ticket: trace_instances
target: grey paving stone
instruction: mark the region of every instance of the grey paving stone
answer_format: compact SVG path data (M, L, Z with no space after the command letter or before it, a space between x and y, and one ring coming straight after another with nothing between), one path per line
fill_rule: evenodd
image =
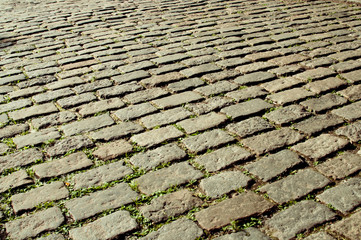
M197 224L190 220L185 218L182 218L170 223L163 226L158 230L149 234L141 239L144 240L167 239L172 240L182 239L187 240L192 240L197 238L203 235L203 231L197 225Z
M350 61L340 62L329 67L331 68L339 73L343 73L351 71L356 70L361 67L361 62L356 60L348 60Z
M323 174L328 177L334 179L342 179L360 170L361 168L361 156L357 154L353 154L349 152L345 152L345 153L338 156L334 158L328 160L316 166L316 169Z
M216 150L213 152L202 155L196 158L195 157L195 162L205 167L208 172L214 172L222 169L237 162L239 162L244 161L248 159L253 155L245 149L235 145L231 146L229 146Z
M89 103L85 105L83 105L75 109L83 116L87 116L98 113L99 112L121 108L126 105L124 103L121 99L117 98L113 98L111 99L102 100L98 101Z
M302 106L298 105L288 105L290 106L283 107L270 112L265 114L264 117L266 117L268 120L277 124L286 124L306 117L310 115L311 115L311 113L305 110Z
M267 70L273 68L277 66L275 63L267 62L254 62L256 63L252 63L236 67L236 70L244 74L261 71Z
M255 114L270 108L274 106L273 105L268 103L261 99L258 98L248 101L232 105L221 109L221 112L226 114L226 115L231 117L234 119L241 117L244 117Z
M135 155L130 158L129 162L135 166L141 168L145 170L150 170L154 168L163 163L171 162L176 160L180 160L186 156L186 152L175 144L176 143L172 143L160 147L153 150L150 150L146 152L139 153Z
M357 101L359 102L355 102L341 108L337 109L331 111L331 113L341 117L347 120L351 121L361 118L361 101Z
M17 74L19 75L14 75L5 77L1 77L0 81L0 85L4 85L15 82L21 81L26 79L25 75L23 74Z
M316 95L315 93L305 90L307 89L301 88L295 88L291 89L280 92L275 93L267 96L267 100L268 99L274 102L274 103L282 105L298 101Z
M182 142L190 151L198 153L206 150L212 148L216 147L220 145L225 144L234 140L234 138L225 132L219 129L215 129L215 130L210 131L194 136L189 137L183 140L182 141Z
M212 63L207 63L205 64L200 65L185 69L180 71L180 73L189 78L189 77L193 77L199 75L214 72L222 70L216 65Z
M279 130L275 130L244 139L240 142L253 151L258 155L260 155L270 151L276 150L285 146L291 145L303 139L304 137L303 135L295 131L288 128L282 128Z
M218 114L214 112L211 112L211 113L197 117L198 118L187 119L177 123L177 125L181 126L186 132L187 134L191 134L198 131L202 131L211 128L215 127L227 121L227 117L226 116L222 114Z
M1 155L5 153L9 150L10 150L10 147L6 144L4 143L0 143L0 153Z
M55 234L51 234L45 237L37 238L37 240L65 240L64 236L60 234L54 233Z
M231 91L237 88L239 86L236 84L232 83L228 81L220 81L215 83L200 87L195 89L194 91L201 93L201 94L206 96L215 95L220 93L227 92Z
M115 81L116 83L120 84L128 82L137 80L141 80L141 79L149 77L150 75L147 71L141 70L133 72L132 72L121 75L119 75L111 77L111 79Z
M134 172L130 168L126 167L123 161L119 161L109 164L103 165L99 167L88 170L88 171L77 174L73 177L74 187L77 190L83 188L87 188L95 186L99 186L108 182L118 180Z
M168 73L159 75L153 75L152 77L141 80L140 83L148 87L152 87L167 83L171 82L178 81L184 78L184 76L178 72L172 72Z
M192 102L200 100L203 98L201 95L192 91L186 91L188 92L184 92L176 94L166 97L160 99L154 100L152 102L159 107L164 109L181 105L183 104Z
M276 68L268 70L270 72L275 74L279 77L284 76L282 77L287 77L296 73L300 72L303 68L301 66L297 65L289 65L287 66L283 66Z
M163 168L159 170L148 173L134 180L134 181L138 186L139 190L143 193L149 195L155 192L159 191L163 191L174 185L180 185L188 182L191 180L196 180L204 176L201 171L195 169L186 162L180 162L182 163L177 163L169 167Z
M4 177L0 178L0 193L2 193L10 189L14 189L28 184L33 183L33 181L28 175L25 170L20 170Z
M311 235L305 238L305 240L335 240L335 238L331 237L331 236L324 232L320 232L312 234Z
M94 100L96 100L96 96L92 93L84 93L82 94L73 96L65 98L63 98L57 101L57 103L60 107L64 108L68 108L76 106L82 104L90 102Z
M251 180L252 179L247 176L239 171L226 171L220 173L216 175L214 175L208 178L202 179L199 186L204 191L206 195L211 197L212 198L218 198L222 196L224 194L226 194L234 190L242 188L247 186Z
M241 85L256 84L258 83L272 80L275 76L273 73L268 72L264 72L260 71L261 72L256 72L244 75L236 78L234 81L235 82Z
M31 87L22 89L15 91L13 91L7 94L7 95L10 99L14 99L22 97L28 97L33 95L37 93L39 93L45 91L43 87L35 86L33 87Z
M130 231L137 229L139 226L135 219L131 217L129 212L122 210L116 212L101 218L84 226L72 229L69 231L69 235L73 240L91 239L95 240L98 239L102 239L106 240L115 238Z
M280 66L288 65L293 64L300 62L302 62L309 59L305 56L300 54L290 54L292 55L283 56L275 58L273 58L269 61L275 63Z
M205 82L200 79L195 77L196 78L192 78L184 80L183 80L168 84L167 87L169 89L173 92L178 92L183 91L201 86L205 84Z
M91 147L94 145L92 141L87 137L82 135L77 135L79 136L74 136L66 138L63 139L58 141L52 146L46 149L46 153L47 155L52 157L64 154L72 150L77 150L86 147Z
M304 71L304 72L294 75L294 77L304 82L308 82L310 80L316 80L332 76L336 74L334 70L327 68L322 67L314 69Z
M100 140L105 141L113 140L130 134L134 134L142 131L143 127L138 124L131 122L121 122L121 123L108 127L102 129L98 131L90 133L90 137L95 140L98 141Z
M207 99L203 102L195 103L189 103L185 105L185 107L198 115L205 114L203 113L208 113L212 111L226 106L234 102L230 99L221 97L213 97Z
M234 70L225 70L221 72L211 73L207 74L202 76L202 79L206 80L208 82L213 83L219 81L236 77L239 75L239 72L238 72ZM218 64L218 62L215 63Z
M40 77L46 75L51 75L62 71L61 70L59 67L50 67L48 68L42 69L31 71L26 71L26 73L29 78L33 78Z
M227 234L216 238L213 239L215 240L270 240L270 238L256 228L250 227L246 229L236 233Z
M246 64L249 64L250 62L249 60L242 57L239 57L237 56L244 55L244 52L232 51L228 51L230 52L222 52L217 56L224 58L222 57L227 57L226 59L222 60L216 62L216 64L223 68L231 68ZM241 72L237 71L237 75L241 74L239 73ZM231 58L228 58L229 57Z
M343 122L342 118L329 114L326 114L322 115L317 115L302 121L291 126L293 127L300 131L309 135L320 132L330 127L332 127L343 123Z
M95 91L95 90L112 86L112 82L110 80L106 79L104 80L100 80L84 84L79 85L74 87L73 88L74 91L79 94L87 92Z
M12 137L18 134L26 131L29 130L29 125L24 123L25 124L22 124L10 125L0 129L0 138L5 138Z
M177 138L183 136L184 134L173 126L167 126L162 128L156 129L135 135L130 138L131 141L136 143L140 146L145 147L151 147L159 144L163 142Z
M73 122L69 124L65 125L63 125L60 129L64 132L65 136L72 136L81 133L91 131L105 127L113 124L114 120L108 115L110 114L103 114L98 116L97 116L81 120L82 121Z
M330 78L329 78L322 80L320 80L312 82L309 83L304 86L307 89L317 94L339 88L340 87L346 84L346 81L344 81L338 78L334 77Z
M344 104L348 101L344 98L335 94L329 93L327 94L322 96L318 98L314 98L301 102L300 104L317 113L326 110L330 109L334 107L343 105Z
M53 128L49 128L42 130L34 132L24 135L20 135L16 137L13 138L13 141L16 145L18 149L27 146L31 146L47 142L47 141L57 139L61 137L60 133L57 129L52 127Z
M132 202L136 200L139 195L130 188L128 184L124 183L120 183L105 190L94 192L80 198L71 199L65 203L65 206L69 211L74 220L77 221L85 219L95 215L104 211L110 209L118 208L124 205Z
M267 121L262 118L257 116L258 117L254 117L235 123L231 123L226 126L226 130L232 133L236 134L241 137L243 137L254 134L255 133L273 128L273 126L267 122Z
M244 192L239 195L234 197L230 199L224 200L223 202L213 205L208 208L196 213L195 216L199 224L203 229L210 230L216 229L224 226L229 224L231 221L244 219L253 216L259 215L273 207L273 204L262 197L252 192Z
M285 178L275 182L266 185L260 188L260 192L267 192L267 193L271 199L280 204L286 203L291 200L295 200L306 195L311 192L315 190L320 189L324 187L331 182L321 174L313 170L309 169L304 169L299 171L294 175L290 175Z
M318 199L327 204L330 204L345 215L361 204L361 178L352 178L342 182L335 187L328 189L321 194L317 195Z
M144 116L145 115L158 111L158 109L151 104L147 102L143 103L134 105L131 105L127 107L116 111L114 114L116 117L123 121L129 120Z
M69 95L74 95L74 91L73 91L69 88L63 88L51 91L50 91L40 94L38 94L32 97L33 100L37 103L43 103L47 102L64 97L71 96Z
M96 93L99 97L104 98L108 98L112 97L119 96L129 93L134 92L143 88L142 86L134 82L130 82L132 83L128 83L120 85L116 85L108 88L104 88L97 91Z
M62 175L73 171L82 169L93 165L93 162L89 159L87 157L85 153L81 152L77 152L63 158L54 160L33 166L32 168L34 171L36 176L40 179L49 178Z
M336 130L335 132L337 135L341 135L345 136L349 138L351 142L357 142L361 140L361 121L358 121L344 127L342 127Z
M346 79L346 80L352 82L350 83L355 83L361 81L361 70L357 70L350 72L346 73L342 73L341 76L342 77Z
M182 107L179 107L168 110L162 111L162 112L151 115L146 116L141 118L140 120L143 125L147 128L154 128L152 127L160 126L173 123L180 120L184 119L192 115L192 113Z
M348 144L348 141L342 138L338 137L328 134L321 134L320 136L313 138L311 138L304 142L298 144L290 148L295 151L296 151L305 156L314 160L317 160L326 156L344 147Z
M9 121L9 119L6 113L2 113L4 114L0 114L0 126L6 125Z
M271 218L265 222L265 227L269 229L271 236L286 240L293 238L297 234L309 229L317 225L333 219L337 215L325 206L310 200L306 200L298 203L294 205L283 211L277 213Z
M137 91L137 92L126 95L124 98L126 101L131 103L134 104L147 101L158 98L164 96L168 94L168 92L161 88L150 88L152 89L148 89L141 91Z
M33 127L37 129L43 128L51 126L60 125L64 123L66 123L76 119L77 117L75 113L68 111L64 111L60 112L49 115L35 119L31 119L33 120L31 122Z
M354 101L361 100L361 85L353 85L343 90L338 92L340 94L346 98L351 101Z
M359 211L350 216L332 225L331 225L330 229L335 232L344 236L352 240L355 240L360 239L361 235L361 220L361 212Z
M16 194L11 197L12 205L15 213L19 213L21 211L32 209L39 204L47 202L52 201L63 199L69 196L69 192L66 188L63 182L56 181L49 184L44 184L46 185L31 190L27 192Z
M59 111L57 107L52 103L45 103L47 104L37 105L12 112L9 113L9 117L16 121L28 118L35 116L47 114L52 113Z
M130 152L133 150L133 146L131 144L126 141L121 139L122 140L117 140L110 143L107 143L99 146L97 150L93 151L93 155L99 159L105 161L116 158L120 156Z
M189 190L184 189L179 191L161 196L157 198L152 200L149 205L144 205L139 209L142 214L148 219L155 223L161 222L166 220L171 217L175 217L181 214L201 205L203 201L193 196Z
M60 226L64 221L65 219L61 211L58 207L53 207L48 209L41 211L35 213L13 221L9 222L5 224L6 231L12 239L16 239L17 240L30 238L35 236L43 232L53 230Z
M127 73L139 70L143 70L154 66L154 64L150 61L142 61L140 62L134 63L130 63L130 64L118 67L118 70L123 73Z
M0 172L1 172L6 169L18 167L23 166L25 166L36 161L37 160L42 160L43 156L41 152L35 148L30 148L30 149L17 152L7 155L0 157Z
M262 96L267 95L267 92L260 87L258 86L253 86L249 87L243 88L242 89L230 92L229 92L224 96L229 97L237 101L239 101L251 99Z
M251 173L266 182L278 176L297 165L303 162L298 156L297 154L289 150L283 150L281 151L262 158L255 162L245 165L244 168Z
M190 57L186 54L182 53L176 53L178 54L174 54L160 57L150 60L152 61L159 65L161 64L165 64L174 62L178 62L184 59L188 58Z
M69 87L74 86L80 84L86 83L87 82L83 79L79 77L71 77L73 78L62 79L64 80L52 82L45 85L46 88L52 90L54 90Z

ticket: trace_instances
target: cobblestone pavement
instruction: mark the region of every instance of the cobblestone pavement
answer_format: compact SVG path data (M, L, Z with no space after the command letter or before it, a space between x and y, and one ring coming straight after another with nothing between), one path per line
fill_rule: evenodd
M361 7L352 3L326 1L278 0L152 0L117 1L113 0L1 0L0 5L0 172L0 239L87 239L208 239L227 240L234 239L253 240L280 239L333 240L338 239L361 240Z

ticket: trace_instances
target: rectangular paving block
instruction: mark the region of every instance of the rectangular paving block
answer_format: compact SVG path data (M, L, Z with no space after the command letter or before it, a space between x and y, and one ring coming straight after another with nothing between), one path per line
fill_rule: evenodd
M204 176L201 171L195 169L186 162L180 162L182 163L177 163L168 167L160 169L156 171L150 172L140 177L133 180L137 185L140 191L145 194L149 195L155 192L159 191L163 191L174 185L180 185L188 182L192 180L196 180Z
M337 135L341 135L345 136L349 138L351 142L357 142L361 140L361 121L358 121L344 127L342 127L336 130L335 132Z
M225 80L223 81L221 81L204 86L196 88L197 89L193 90L205 96L217 95L218 94L226 92L229 92L238 88L238 85Z
M23 186L28 184L33 183L33 181L30 177L25 170L20 170L6 176L0 178L0 193L6 192L7 190L12 189Z
M110 78L113 80L118 84L120 84L132 81L141 80L141 79L149 77L150 75L147 71L141 70L133 72L132 72L121 75L117 75Z
M25 166L31 163L33 163L37 160L42 160L43 158L42 152L35 148L32 148L25 150L0 157L0 172L4 171L6 169L18 167L23 166Z
M251 137L242 140L241 143L252 150L258 155L281 148L285 146L291 145L301 140L305 137L296 131L292 130L288 128L282 128L278 130L269 131L271 132L264 133Z
M241 85L256 84L258 83L271 81L275 76L274 74L269 72L265 72L259 71L260 72L255 72L247 74L238 77L233 81Z
M149 147L157 145L163 142L177 138L178 138L184 135L184 134L173 126L169 126L165 127L151 130L146 132L135 135L133 135L130 139L131 141L136 143L140 146L145 147Z
M341 117L347 120L352 121L357 120L355 119L361 118L361 101L357 101L359 102L355 102L341 108L336 109L331 111L331 113Z
M158 109L148 102L144 102L146 103L142 103L134 105L129 105L128 107L117 110L114 114L116 117L123 121L129 120L144 116L145 115L158 111Z
M294 88L292 89L291 89L280 92L275 93L267 96L267 99L277 104L282 105L298 101L316 95L316 93L314 93L303 88Z
M93 150L93 156L101 160L105 161L116 158L120 156L130 152L133 150L133 146L129 143L126 141L122 139L115 141L98 146L98 150L97 148L94 152Z
M185 130L187 134L191 134L196 132L198 131L202 131L211 128L215 127L227 121L227 117L225 115L213 112L211 112L211 113L199 116L199 117L188 119L182 121L177 123L177 125L181 127Z
M239 90L231 91L233 92L228 92L225 96L233 99L239 102L242 101L259 97L264 96L268 94L264 89L258 86L249 86L251 87L246 87Z
M90 102L97 99L95 95L92 93L83 93L79 95L76 95L60 99L57 102L58 105L63 108L68 108L83 104Z
M313 138L309 139L305 142L300 143L292 147L291 150L298 152L303 155L314 160L317 160L330 154L341 149L347 145L348 141L345 139L328 134L321 134L320 136Z
M229 105L233 103L233 102L231 99L223 97L217 96L215 97L206 99L205 101L196 103L189 103L185 105L186 109L188 109L195 113L195 114L199 115L211 112L211 111L216 110Z
M44 184L46 185L31 190L23 193L16 194L11 196L12 206L15 213L19 213L21 211L32 209L38 205L46 202L59 200L65 198L69 196L69 192L65 186L63 182L56 181L49 184Z
M18 134L26 131L29 130L29 125L24 123L25 124L21 124L11 125L7 126L0 129L0 138L5 138L12 137Z
M310 115L311 115L311 113L305 110L302 106L295 104L280 108L265 114L264 117L266 118L270 121L280 125L285 124L287 124L306 117Z
M31 146L46 142L47 141L57 139L61 137L60 133L59 132L56 128L48 128L46 129L30 133L25 135L21 135L13 138L13 141L16 145L18 149L27 146Z
M46 149L46 154L49 156L53 157L59 155L65 154L70 151L73 150L77 150L86 147L91 147L94 145L92 141L87 137L82 135L77 135L79 136L74 136L62 139L62 140L57 141L51 146Z
M117 98L112 98L110 99L102 100L94 102L89 103L81 106L77 108L78 111L80 115L85 116L87 116L95 114L99 112L107 111L121 108L125 106L125 104L121 99Z
M361 211L358 211L353 214L342 220L331 225L329 229L348 238L352 240L356 240L360 239L361 235Z
M96 93L99 97L104 98L108 98L112 97L121 96L125 94L134 92L143 88L142 86L134 82L130 82L132 83L128 83L120 85L116 85L108 88L104 88L97 91Z
M343 123L343 119L334 115L330 114L325 114L323 115L317 115L292 125L292 127L293 127L302 132L309 135L320 132L326 129Z
M273 105L264 101L264 100L258 98L248 101L244 102L235 104L221 109L221 112L224 113L228 116L232 117L234 119L241 117L244 117L252 115L260 112L273 107Z
M218 67L218 66L212 63L208 63L200 65L185 69L180 71L180 73L187 77L187 78L209 73L219 71L222 69Z
M40 115L43 115L56 112L59 111L57 107L52 103L45 103L47 104L37 105L12 112L9 113L9 117L16 121Z
M65 219L61 211L58 207L53 207L48 209L41 211L35 213L13 221L7 222L5 225L6 231L11 238L17 240L26 239L37 236L39 234L46 231L50 231L55 229L63 223Z
M260 231L256 228L252 227L250 227L246 229L235 233L226 234L219 237L214 238L214 240L250 240L254 239L261 240L270 240L270 238L266 235Z
M348 102L347 101L346 99L342 97L332 93L328 93L328 94L322 96L318 98L312 98L304 101L300 103L300 104L317 113L326 110L339 106L343 105Z
M140 132L144 129L141 125L131 122L121 122L121 123L108 127L107 127L95 132L91 132L90 135L91 138L97 141L101 140L106 141L117 139L127 135L134 134Z
M196 213L195 217L199 224L202 228L209 231L211 230L220 228L227 225L232 221L246 219L246 218L259 215L273 207L273 203L270 202L263 198L263 197L252 192L244 192L239 195L216 204L209 207Z
M81 152L77 152L65 157L60 159L54 160L37 165L35 165L31 168L34 170L36 176L40 179L49 178L62 175L70 172L91 166L94 163L89 159L88 159L85 153Z
M203 97L199 94L195 92L191 91L187 91L182 93L176 94L170 96L155 100L152 101L155 105L161 108L168 108L178 106L183 104L192 102L197 101L203 99Z
M331 220L335 218L336 214L332 212L329 208L319 203L317 203L311 200L307 200L298 203L284 210L273 215L270 219L265 222L265 227L269 232L271 236L281 239L288 240L294 238L297 234L305 231L310 229L315 226Z
M74 120L77 119L77 115L75 113L68 111L61 111L63 112L59 112L42 117L33 119L32 120L31 122L33 127L38 129L47 127L51 126L60 125Z
M192 115L192 113L184 108L182 107L179 107L168 110L162 111L162 112L151 115L146 116L140 119L141 123L147 128L152 128L158 126L160 126L173 123L180 120L184 119Z
M304 170L299 170L296 174L287 176L287 177L272 183L266 185L260 188L260 192L267 192L268 196L276 202L280 204L286 203L291 200L296 200L302 197L315 190L320 189L324 187L331 182L330 180L321 174L313 170L309 169L302 169Z
M269 122L264 119L260 117L256 116L256 117L249 118L245 120L234 123L229 124L226 126L226 130L232 133L237 135L242 138L252 134L266 130L272 129L273 127Z
M65 206L69 211L74 220L77 221L85 219L93 216L106 210L117 208L129 203L135 201L139 194L132 190L127 183L120 183L105 190L94 192L80 198L76 198L65 202Z
M63 88L51 91L50 91L40 94L38 94L32 97L33 100L38 104L47 102L64 97L65 97L76 94L69 88Z
M71 124L63 125L60 129L64 132L65 136L70 136L102 128L108 126L113 125L114 121L110 116L109 114L103 114L101 115L84 119L80 121L69 123Z
M172 82L178 81L184 78L184 76L178 72L172 72L158 75L153 75L152 77L141 80L140 83L148 87L152 87L167 83ZM175 70L177 70L176 68Z
M134 104L151 100L164 96L169 94L169 92L161 88L150 88L152 89L147 89L142 91L138 91L134 93L131 93L125 96L124 97L124 98L126 101L131 103Z

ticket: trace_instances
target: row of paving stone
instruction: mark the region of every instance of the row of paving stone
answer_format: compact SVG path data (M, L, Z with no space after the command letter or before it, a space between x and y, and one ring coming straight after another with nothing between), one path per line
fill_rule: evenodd
M11 239L224 239L341 239L354 240L361 239L361 177L361 119L361 9L355 5L325 1L254 1L244 0L220 1L215 0L185 1L35 1L4 2L0 20L0 81L0 149L1 237Z

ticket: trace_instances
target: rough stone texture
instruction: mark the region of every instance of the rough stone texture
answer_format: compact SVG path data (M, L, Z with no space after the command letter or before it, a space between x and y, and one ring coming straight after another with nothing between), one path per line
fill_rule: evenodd
M306 230L310 229L314 226L323 223L332 219L337 215L325 206L310 200L306 200L298 203L294 205L283 211L277 213L270 219L265 222L265 225L269 230L270 235L279 239L287 240L293 238L297 234Z
M45 178L49 178L62 175L73 171L88 167L94 164L93 163L93 162L87 158L86 154L82 152L78 152L70 155L61 159L48 162L33 166L32 168L34 171L36 176L41 179Z
M357 240L361 238L361 211L359 211L344 219L332 225L331 225L330 229L352 240Z
M322 115L317 115L300 122L293 125L291 126L293 127L300 131L309 135L311 135L315 133L317 133L330 127L332 127L340 124L343 123L343 119L339 117L329 114L326 114Z
M269 202L262 197L252 192L246 192L241 194L230 199L224 200L223 202L213 205L208 208L201 211L195 214L195 216L199 224L203 229L210 230L217 229L229 224L231 221L244 219L248 217L255 216L259 215L273 207L273 203Z
M270 108L274 106L273 105L268 103L261 99L257 98L249 101L244 102L229 106L222 109L221 112L226 114L228 116L232 117L233 119L241 117L244 117L255 114Z
M100 191L92 193L83 197L70 200L65 203L65 206L69 211L74 220L77 221L85 219L95 215L104 211L110 209L118 208L126 204L133 202L139 195L135 192L125 183L120 183L105 190Z
M230 92L225 95L227 97L229 97L237 101L247 100L250 99L267 95L267 92L260 87L258 86L253 86L249 87L243 88L242 89Z
M203 232L197 225L197 224L190 220L185 218L182 218L170 223L163 226L155 232L152 232L145 237L141 238L141 240L154 240L159 239L178 240L176 239L192 240L202 236Z
M167 124L173 123L188 117L192 115L192 113L185 109L181 107L180 107L168 110L158 113L141 118L140 120L145 127L148 128L152 128L157 126L161 126Z
M34 118L31 122L33 126L33 127L38 129L56 125L61 125L61 124L69 122L76 119L78 117L72 112L68 111L65 111L61 112L53 114L43 117L35 119Z
M276 92L287 89L300 84L300 81L293 77L284 77L286 78L281 78L268 82L261 84L260 86L270 92Z
M304 239L306 240L335 240L335 238L331 237L331 236L324 232L317 232L319 233L312 234L309 236Z
M146 132L135 135L130 138L131 141L136 143L141 146L145 147L149 147L160 144L161 143L165 141L169 140L183 136L183 133L172 126L168 126L162 128L156 129Z
M64 236L60 234L55 233L50 235L49 235L45 237L37 238L37 240L65 240Z
M317 94L319 94L323 92L331 91L332 90L340 87L346 84L346 82L338 78L334 77L332 78L328 78L324 80L320 80L312 82L309 83L304 86L307 89Z
M334 107L340 106L346 103L347 101L346 99L342 97L335 94L329 93L318 98L314 98L301 102L300 104L317 113L326 110L330 109Z
M91 131L94 130L111 125L115 122L114 121L109 115L110 114L102 114L104 115L97 116L68 124L61 127L61 129L64 133L66 136L70 136L85 132Z
M195 207L199 206L202 204L201 200L193 196L189 190L184 189L176 192L160 196L160 197L155 199L151 201L149 205L142 206L139 210L145 217L149 219L153 222L156 223L164 221L171 217L175 217L185 212L190 210Z
M112 163L108 164L95 168L89 170L85 172L80 173L74 176L73 180L74 184L74 189L88 188L89 187L102 185L102 184L113 181L118 180L134 172L129 168L125 166L123 161L119 161Z
M20 240L21 239L27 239L31 237L34 237L40 233L47 231L56 229L58 227L62 224L64 220L64 216L62 214L61 210L57 207L53 207L46 210L38 212L34 214L9 222L5 224L6 231L12 239Z
M337 135L341 135L345 136L349 138L351 142L357 142L361 140L361 121L358 121L344 127L342 127L336 130L335 132Z
M59 111L57 107L52 103L47 103L45 104L32 106L32 107L22 109L12 112L9 113L9 117L15 121L24 119L35 116L47 114L52 113Z
M290 175L285 178L275 182L266 185L260 188L260 191L267 193L271 199L280 204L286 203L291 200L295 200L315 190L325 187L330 181L325 177L319 173L313 170L309 169L299 170L295 175Z
M63 108L68 108L76 106L82 104L90 102L96 99L96 96L92 93L84 93L82 94L73 96L65 98L63 98L57 101L57 104Z
M95 132L92 132L90 135L91 138L97 141L100 140L107 141L116 139L130 134L134 134L139 132L143 130L143 127L138 124L131 122L121 122L121 123L105 128Z
M303 88L294 88L292 89L291 89L280 92L275 93L271 95L268 95L267 98L268 99L274 102L274 103L282 105L285 104L298 101L306 98L309 97L316 95L315 93L308 91Z
M135 219L131 217L129 212L123 210L116 212L101 218L93 222L81 227L69 230L69 235L72 239L77 240L89 239L90 240L105 239L103 240L113 239L121 235L138 228L138 224Z
M113 99L108 99L90 103L79 107L77 108L80 115L84 116L88 116L100 112L121 108L126 105L124 103L121 99L117 98L111 98Z
M208 99L203 102L197 103L190 103L185 105L186 108L189 109L195 113L195 114L200 115L206 113L208 113L212 111L226 106L231 104L232 102L233 101L227 98L218 97L214 97Z
M302 81L306 82L310 80L316 80L328 77L334 75L335 75L335 71L331 69L322 67L314 69L308 70L307 70L301 73L295 75L294 77L301 80Z
M11 199L13 208L15 213L17 213L24 210L28 210L33 208L39 204L44 202L60 200L69 196L69 193L65 186L63 182L56 181L46 185L36 188L24 193L20 193L12 196Z
M31 100L29 99L19 99L21 100L12 101L8 103L0 105L0 113L7 112L12 110L21 109L21 108L31 106L33 104Z
M140 117L157 111L158 109L149 103L147 102L145 103L143 103L135 105L131 105L127 107L116 111L114 114L116 117L123 121L134 119Z
M168 84L167 87L169 89L173 92L179 92L194 88L201 86L205 84L206 83L199 78L193 78L189 79L183 80Z
M273 73L267 72L256 72L248 74L241 76L235 79L234 82L235 82L241 85L254 84L258 83L272 80L275 76Z
M23 166L25 166L36 161L37 160L42 160L43 156L41 152L35 148L31 148L31 149L26 150L7 155L0 157L0 172L1 172L6 169L18 167Z
M177 123L177 125L181 126L186 132L187 134L191 134L196 132L198 131L202 131L211 128L215 127L223 123L228 119L225 115L212 112L211 113L197 117L198 118L187 119Z
M351 101L354 101L361 100L361 85L355 85L350 87L349 87L343 90L338 92L338 93L342 95L346 98Z
M221 70L218 66L212 63L209 63L205 64L189 68L185 69L180 71L180 73L186 76L187 78L195 76L202 74L210 73L211 72L215 72Z
M135 166L141 168L145 170L150 170L154 168L163 163L171 162L177 160L184 158L186 156L186 152L175 144L171 143L164 146L162 146L153 150L150 150L146 152L136 154L130 158L129 162Z
M239 86L236 84L232 83L228 81L221 81L201 87L195 89L194 91L198 92L205 96L207 96L219 94L224 92L228 92L233 90L237 88Z
M200 94L190 91L189 91L177 94L175 94L170 96L155 100L152 101L154 104L161 108L168 108L181 105L186 103L193 102L199 100L203 98Z
M225 144L234 140L234 138L225 132L219 129L214 130L203 133L199 135L189 137L183 140L182 141L182 142L190 151L195 152L201 152L207 149L208 149L219 146L220 145Z
M29 130L29 125L27 124L15 124L17 125L13 125L7 126L5 127L0 129L0 138L5 138L12 137L18 134L26 131Z
M264 117L266 117L268 120L277 124L284 124L295 121L296 120L307 117L308 116L312 114L305 110L302 106L298 105L291 105L281 108L280 108L265 114Z
M292 147L291 150L297 151L298 152L305 156L314 160L317 160L330 154L344 147L348 144L348 141L342 138L338 137L328 134L323 134L319 136L314 138L308 139L306 142L300 143Z
M131 144L124 140L119 140L99 146L99 148L93 152L93 155L98 158L104 161L116 158L126 153L128 153L132 151L133 150L133 146Z
M93 146L93 142L87 137L85 136L79 135L77 136L69 137L62 140L58 141L52 146L48 148L47 147L46 154L51 157L64 154L72 150L76 150L80 149L84 147L91 147Z
M196 180L202 177L204 175L200 171L195 169L186 162L177 163L169 167L163 168L159 170L148 173L134 180L138 185L139 190L143 193L149 195L157 191L161 191L165 190L171 186L183 184L191 180Z
M202 179L199 186L206 194L206 195L211 197L212 198L218 198L222 196L224 194L226 194L234 190L241 188L246 187L251 180L252 179L239 171L226 171L215 175L214 175L208 178Z
M346 214L361 204L361 178L353 178L340 183L340 184L335 187L328 189L321 194L317 196L318 199L327 204L330 204L338 210L345 214Z
M241 141L245 146L249 148L253 151L258 155L271 151L278 149L285 146L291 145L303 139L304 136L297 132L288 128L282 128L279 130L275 130L257 135L256 136L247 138Z
M236 123L232 123L227 125L226 128L229 132L236 134L241 137L243 137L254 134L255 133L273 128L273 126L265 120L262 118L257 116L257 117L250 118Z
M33 183L33 181L28 175L25 170L20 170L4 177L1 177L0 180L0 193L2 193L8 190L9 189L14 189L18 187L23 186L28 184Z
M125 100L133 104L134 104L150 100L158 98L168 94L168 92L161 88L150 88L152 89L147 89L143 91L137 91L139 92L129 94L124 97Z
M30 146L35 145L46 142L47 141L57 139L61 137L60 133L59 132L56 128L48 128L46 129L24 135L18 136L14 138L13 139L13 140L16 145L18 149L26 146Z
M282 151L272 154L268 156L264 157L257 161L246 165L244 167L246 170L260 178L264 181L268 181L285 172L286 171L299 164L303 162L302 161L297 154L289 150L282 150Z
M361 118L361 101L359 101L351 104L335 110L331 111L331 113L339 116L347 120L351 121Z
M270 240L270 238L263 233L257 229L252 227L250 227L246 229L236 233L227 234L216 238L213 239L215 240Z
M359 155L348 152L345 152L345 153L338 156L334 158L328 160L316 166L316 169L326 176L331 178L334 179L341 179L350 175L360 170L361 168L361 156Z
M353 71L348 73L342 73L341 76L347 80L353 83L355 83L361 81L361 76L360 78L361 70L355 70L357 71Z

